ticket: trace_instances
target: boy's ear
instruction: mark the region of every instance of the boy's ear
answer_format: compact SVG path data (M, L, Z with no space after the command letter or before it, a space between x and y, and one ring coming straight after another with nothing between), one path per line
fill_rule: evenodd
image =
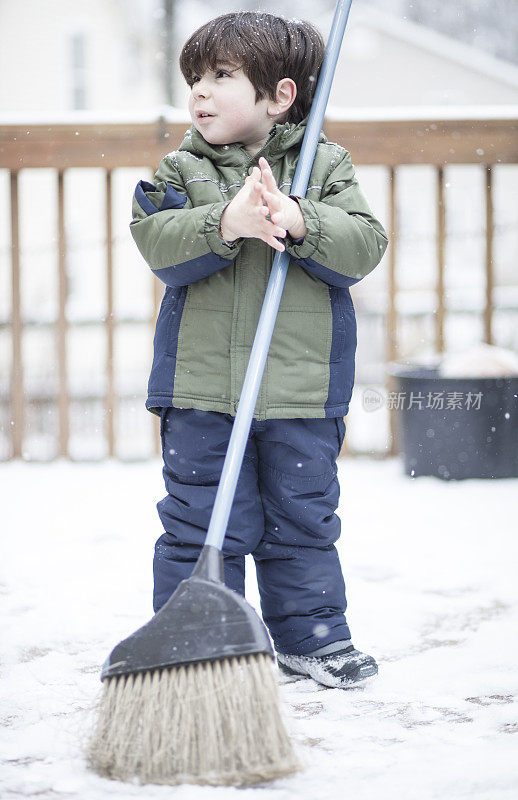
M275 95L275 100L270 100L268 105L267 112L269 117L278 117L286 113L292 105L295 100L297 93L297 88L295 82L289 78L282 78L277 85Z

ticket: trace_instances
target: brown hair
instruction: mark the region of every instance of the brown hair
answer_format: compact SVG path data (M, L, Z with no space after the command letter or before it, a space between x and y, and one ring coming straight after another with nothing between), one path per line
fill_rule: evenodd
M234 12L222 15L200 27L186 42L180 56L180 68L188 84L192 85L194 76L201 76L207 69L215 70L218 63L230 63L242 68L256 90L256 101L266 97L275 100L275 92L278 81L286 77L291 78L297 86L297 97L287 113L287 121L299 123L309 112L319 72L324 56L324 42L318 30L307 21L291 20L261 12Z

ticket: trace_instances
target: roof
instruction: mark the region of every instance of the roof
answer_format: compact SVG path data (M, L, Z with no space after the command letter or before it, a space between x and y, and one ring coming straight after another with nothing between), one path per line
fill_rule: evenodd
M350 20L351 29L354 26L362 26L373 29L386 36L388 35L469 69L502 82L512 87L518 87L518 67L512 63L498 58L476 47L460 42L452 37L447 36L421 24L385 13L372 6L356 6L351 13Z

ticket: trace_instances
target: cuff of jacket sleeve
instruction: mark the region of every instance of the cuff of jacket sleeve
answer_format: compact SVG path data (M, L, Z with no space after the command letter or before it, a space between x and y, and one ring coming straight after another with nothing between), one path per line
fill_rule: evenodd
M225 243L220 237L220 225L222 215L229 203L223 202L212 204L205 218L203 232L209 248L216 254L226 259L233 260L236 256L243 242L242 237L229 244Z
M286 248L292 257L300 259L304 259L310 257L318 248L321 234L320 219L315 206L311 201L305 198L294 197L300 207L306 226L307 232L302 240L294 240L290 238L286 242Z

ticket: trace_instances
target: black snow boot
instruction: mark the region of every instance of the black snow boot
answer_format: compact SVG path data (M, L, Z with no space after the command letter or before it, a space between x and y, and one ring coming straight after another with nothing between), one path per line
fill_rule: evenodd
M336 688L349 688L378 673L378 667L374 658L355 649L352 644L345 648L327 655L293 655L277 653L277 660L280 671L285 675L293 677L309 677L326 686Z

